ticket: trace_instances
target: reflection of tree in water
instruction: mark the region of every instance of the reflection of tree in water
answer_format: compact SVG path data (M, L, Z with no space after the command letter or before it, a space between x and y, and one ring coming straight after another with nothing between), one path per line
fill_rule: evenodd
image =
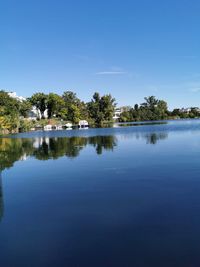
M101 154L105 150L113 150L114 146L116 146L116 138L113 136L97 136L93 137L80 137L58 138L48 138L46 137L35 139L5 138L0 138L0 221L3 216L3 197L2 178L1 174L4 169L12 167L15 162L19 160L25 160L28 156L32 156L39 160L57 159L57 158L65 156L71 158L77 157L82 149L88 145L93 145L96 149L96 153Z
M39 160L57 159L57 158L65 156L71 158L77 157L82 149L88 145L92 145L96 150L96 154L102 154L103 151L110 150L112 151L117 145L117 140L115 136L109 135L111 136L102 136L80 137L68 137L50 138L46 137L34 139L7 138L0 138L0 172L6 168L12 167L15 162L21 159L25 159L29 156L32 156ZM142 134L136 135L136 138L145 138L147 144L156 144L159 140L163 140L168 137L168 133L152 133L150 134Z
M117 145L117 140L115 136L109 135L111 136L103 136L81 137L50 138L45 137L41 138L33 139L7 138L0 138L0 221L3 216L3 198L2 179L1 174L4 169L12 167L16 161L25 159L29 156L32 156L39 160L57 159L57 158L65 156L71 158L77 157L82 149L88 145L93 146L96 150L96 154L102 154L104 150L113 150ZM168 137L168 133L152 133L141 135L141 134L134 136L137 138L141 138L141 137L146 139L147 144L156 144L158 140L163 140Z
M168 138L168 134L166 133L150 133L152 134L147 134L143 137L146 139L146 143L149 144L156 144L159 140L163 140Z
M31 139L16 139L4 138L0 138L0 171L6 168L12 167L14 162L20 160L21 158L29 155L32 154L33 148L33 140Z
M117 147L117 141L115 137L113 136L92 136L94 137L89 137L88 139L88 143L94 146L96 149L97 154L102 154L103 150L113 150L116 145Z
M25 159L29 156L32 156L39 160L57 159L57 158L65 156L71 158L77 157L82 149L88 145L91 145L95 147L98 154L100 154L105 150L113 150L117 143L116 137L112 136L105 136L83 137L77 137L73 137L59 138L48 138L46 137L34 139L5 138L0 139L0 170L12 167L15 162L21 159Z
M158 133L136 133L135 135L136 139L140 139L141 138L146 140L146 144L153 144L153 145L157 144L158 141L163 140L168 138L168 133L162 132Z
M5 168L9 168L13 166L14 162L15 162L33 153L33 140L27 139L16 139L4 138L0 138L0 220L2 219L4 210L3 193L2 176L2 172Z
M41 145L35 150L33 155L39 160L56 159L63 156L68 156L66 157L72 158L77 157L82 149L89 144L89 145L93 145L96 149L98 155L102 153L104 149L107 150L113 150L114 146L116 146L116 138L112 136L96 136L94 137L81 137L59 138L53 138L49 139L43 138Z
M33 154L37 159L41 160L56 159L60 157L65 156L72 158L78 156L80 151L83 147L87 145L87 139L82 137L72 137L70 138L52 138L48 139L44 138L43 137L41 145L36 149L35 150Z

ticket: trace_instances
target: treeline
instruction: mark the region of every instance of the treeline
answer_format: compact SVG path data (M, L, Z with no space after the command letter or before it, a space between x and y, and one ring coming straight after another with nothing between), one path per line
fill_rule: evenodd
M87 120L90 126L103 127L107 123L113 122L116 106L116 100L109 94L101 96L96 92L90 101L86 103L80 100L74 92L67 91L60 95L53 93L46 94L42 93L35 93L29 98L23 100L11 97L6 91L0 91L0 133L10 133L14 132L30 130L30 128L34 127L34 122L30 120L33 107L35 107L38 114L37 119L42 126L48 123L48 120L53 119L59 122L70 122L76 125L81 120ZM141 104L135 104L134 107L123 107L120 111L120 115L117 120L121 122L140 121L144 121L161 120L179 118L195 118L200 116L200 112L198 108L192 108L188 110L180 109L175 109L171 111L168 110L167 101L156 99L155 96L144 97L145 102ZM44 119L47 117L46 122Z
M27 100L31 105L36 107L40 112L42 118L44 118L44 113L46 109L48 114L48 119L54 117L62 119L66 121L69 121L76 124L81 120L86 120L90 121L90 123L101 126L104 121L112 121L115 108L116 105L115 100L110 94L106 95L100 96L100 94L96 92L90 102L86 103L80 100L76 95L76 94L70 91L65 91L62 96L57 94L53 93L46 95L42 93L37 93L28 99Z
M163 120L168 118L169 114L167 103L163 100L159 100L154 97L155 96L151 96L149 97L145 97L145 102L139 105L137 103L133 108L129 107L123 109L125 110L120 114L120 118L118 119L122 122L135 121L140 121Z
M155 96L144 97L145 102L139 105L140 104L135 104L134 107L123 107L119 119L120 122L143 121L164 120L169 119L188 118L195 118L200 117L200 110L197 108L190 108L189 110L185 109L174 109L173 111L169 111L168 108L167 102L163 100L156 99Z
M36 93L26 100L20 101L10 96L4 91L0 91L0 130L3 132L16 132L20 127L25 129L27 125L27 121L24 119L28 118L31 111L34 106L37 109L38 113L37 119L40 120L45 118L45 112L47 112L48 119L55 118L65 121L69 121L76 125L80 120L87 120L90 125L102 126L104 122L108 121L109 122L113 120L113 116L116 105L115 99L109 94L101 96L99 93L95 93L92 98L90 102L86 103L82 101L77 97L75 93L68 91L64 92L62 96L54 93L45 94L43 93Z

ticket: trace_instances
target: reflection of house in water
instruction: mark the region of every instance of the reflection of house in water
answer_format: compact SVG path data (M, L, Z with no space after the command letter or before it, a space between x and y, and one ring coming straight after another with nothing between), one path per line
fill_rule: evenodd
M41 146L42 146L43 142L44 143L48 145L49 145L49 137L41 137L37 138L34 140L33 147L37 149Z
M3 202L3 192L2 183L2 179L1 170L0 173L0 222L3 216L4 205Z

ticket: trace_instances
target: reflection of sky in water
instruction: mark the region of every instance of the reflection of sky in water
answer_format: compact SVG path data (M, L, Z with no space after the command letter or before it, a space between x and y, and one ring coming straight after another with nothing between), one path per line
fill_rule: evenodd
M2 180L2 176L0 172L0 222L2 217L3 217L3 212L4 208L3 203L3 189Z
M180 125L166 126L161 125L110 129L95 129L79 132L81 136L62 138L58 138L59 132L41 133L39 138L29 139L0 139L1 157L1 165L3 180L4 214L0 224L0 256L2 266L26 266L31 261L30 266L93 266L99 266L179 267L198 266L200 261L199 251L200 233L200 218L199 214L200 200L200 127L196 120L190 127L182 122ZM55 138L48 138L54 134ZM79 131L74 131L77 136Z

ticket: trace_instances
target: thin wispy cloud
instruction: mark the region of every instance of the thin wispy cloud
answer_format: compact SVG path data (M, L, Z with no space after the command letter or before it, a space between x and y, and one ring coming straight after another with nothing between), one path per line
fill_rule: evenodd
M128 72L120 71L103 71L95 73L97 75L122 75L127 73Z

